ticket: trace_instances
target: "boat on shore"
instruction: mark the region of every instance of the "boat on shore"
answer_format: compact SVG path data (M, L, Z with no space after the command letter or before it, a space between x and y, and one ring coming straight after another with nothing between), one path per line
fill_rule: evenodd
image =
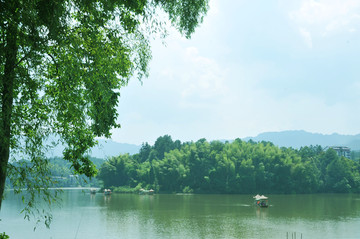
M268 201L268 197L267 197L263 195L258 195L260 194L257 195L253 197L255 201L254 202L257 206L262 207L267 207L269 206Z
M153 195L154 194L154 190L152 189L149 190L141 189L139 191L140 196L141 195Z

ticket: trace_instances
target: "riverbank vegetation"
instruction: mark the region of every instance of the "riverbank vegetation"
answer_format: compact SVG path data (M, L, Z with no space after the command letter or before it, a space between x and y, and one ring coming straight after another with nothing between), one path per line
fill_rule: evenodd
M77 174L72 167L70 162L62 158L58 157L54 157L48 159L43 165L45 175L47 183L47 187L52 188L80 187L101 187L98 179L94 177L88 177L84 175ZM26 168L33 168L34 166L32 162L27 160L21 160L13 162L10 166L19 169ZM11 189L15 189L20 186L21 182L23 187L27 187L28 185L22 181L19 181L11 183L9 179L7 179L6 188ZM104 162L104 159L89 157L93 164L99 169Z
M71 166L71 163L64 159L59 157L49 158L49 168L50 174L54 183L54 187L99 187L100 185L98 180L94 177L88 177L84 175L75 174ZM89 157L89 158L96 167L96 168L100 168L104 161L104 160L99 158Z
M178 140L173 141L170 136L166 135L158 138L153 146L144 143L138 154L133 155L125 154L110 158L100 167L98 178L103 181L105 187L119 188L151 188L158 192L215 193L238 193L242 194L253 193L315 193L334 192L339 193L360 192L360 168L359 159L353 160L338 156L334 149L323 150L322 146L308 146L297 149L277 147L270 142L247 142L237 139L232 142L208 141L204 139L193 142L182 143Z

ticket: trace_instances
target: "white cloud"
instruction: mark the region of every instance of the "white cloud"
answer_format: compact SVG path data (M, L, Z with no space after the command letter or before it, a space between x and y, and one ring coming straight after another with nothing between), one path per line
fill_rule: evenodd
M296 11L290 13L291 18L297 21L308 24L321 24L325 26L329 31L334 30L341 26L350 24L354 20L358 19L358 11L360 7L360 1L350 0L321 0L317 1L313 0L303 0L300 8Z
M354 109L354 105L349 105L340 103L332 105L328 105L323 98L304 94L292 95L282 99L277 99L273 97L266 91L262 91L261 94L256 94L240 107L241 110L232 116L232 120L227 121L233 130L239 135L245 131L247 135L255 135L262 132L301 129L311 132L318 132L330 134L335 132L349 134L354 134L354 128L360 129L358 127L354 127L354 123L360 119L359 116L354 117L353 112L359 109ZM256 93L254 90L252 93Z
M308 47L311 48L312 48L312 38L310 32L308 31L304 28L300 28L300 33Z
M206 103L209 99L211 103L216 99L224 97L228 91L225 81L226 70L222 69L215 60L200 55L198 49L194 47L187 47L183 56L183 64L187 67L183 67L182 72L178 72L180 78L182 83L181 95L183 100L182 104L187 105L192 103L191 101L195 99L201 103Z
M212 16L212 17L217 15L219 12L219 4L218 0L211 0L209 4L209 10L207 15L209 16L207 17L211 16Z
M166 39L167 47L156 41L153 46L153 60L150 67L151 73L142 86L135 81L121 91L121 99L119 105L119 122L123 127L114 133L114 139L120 142L139 143L147 141L152 143L159 135L170 134L174 139L193 140L204 137L208 139L232 139L238 137L254 136L261 132L298 129L322 133L342 133L353 134L359 132L360 110L360 86L358 74L356 52L358 44L351 44L356 41L350 38L347 44L331 44L331 37L347 41L349 34L353 36L360 31L360 2L347 0L341 1L331 0L327 1L301 0L301 4L291 1L284 0L279 9L271 3L267 5L249 1L240 8L229 2L216 0L210 13L189 42L178 33L173 33ZM254 15L261 4L261 12L270 12L274 14L273 21L260 14L255 19ZM274 29L264 33L258 25L266 20ZM280 13L287 13L292 9L290 23L286 22L288 15L274 15ZM310 51L303 51L303 44L314 49ZM318 51L317 47L324 43L325 51ZM303 39L304 44L294 37L293 32L298 39Z
M334 34L348 32L356 32L360 27L360 18L358 13L360 10L360 1L356 0L302 0L300 8L294 11L291 11L289 15L292 20L298 25L301 35L304 39L306 44L309 45L309 41L314 35L322 37L330 36Z

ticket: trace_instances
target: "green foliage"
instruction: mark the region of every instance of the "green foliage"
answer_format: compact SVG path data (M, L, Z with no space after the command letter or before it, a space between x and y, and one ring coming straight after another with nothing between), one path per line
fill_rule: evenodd
M5 232L4 232L0 234L0 239L9 239L10 237L8 235L7 236Z
M140 183L139 185L135 186L137 187L132 188L128 186L111 187L112 191L112 192L117 193L138 193L141 188L142 188Z
M52 187L80 187L78 186L85 187L100 187L99 181L95 178L90 178L84 175L73 174L73 170L71 170L71 163L61 158L49 158L50 175L54 183ZM94 158L90 158L90 159L98 169L104 163L103 159Z
M331 149L324 151L318 146L305 147L298 150L290 148L279 148L268 142L245 142L238 139L231 143L223 143L219 141L208 142L204 139L194 142L183 143L179 142L177 147L173 147L171 137L166 135L158 138L153 147L145 143L138 154L132 156L123 155L109 159L100 170L99 179L103 180L105 187L118 186L125 186L130 188L140 184L149 189L153 188L162 192L207 193L309 193L332 192L359 192L360 184L359 163L345 158L339 158L335 152ZM150 160L150 154L165 155L161 158L154 157ZM139 160L146 150L147 159ZM121 161L121 166L116 167Z
M127 85L130 79L136 77L140 80L148 75L148 65L151 58L150 41L151 37L167 35L162 16L164 12L180 32L189 38L208 10L208 0L191 1L187 0L174 1L152 0L74 0L58 1L38 0L33 1L13 0L0 2L0 170L0 208L7 177L18 194L25 188L31 200L37 199L36 192L44 192L52 185L48 160L44 153L59 142L66 146L62 156L70 163L69 167L76 174L83 174L88 177L96 176L97 169L87 154L96 143L96 137L111 137L110 129L121 126L116 122L118 114L116 110L121 88ZM136 170L128 160L124 159L115 164L116 179L132 185L137 181L132 178ZM160 157L151 152L146 157L151 160ZM45 201L51 201L52 195L45 192L44 197ZM56 142L47 143L50 138L57 138ZM14 164L18 159L28 163ZM113 169L109 165L108 172Z
M71 169L71 163L61 158L55 157L56 158L51 158L44 164L40 166L44 167L39 171L43 175L39 175L37 180L45 179L45 181L41 183L46 187L56 188L67 187L100 187L98 180L95 178L90 178L84 175L73 174L75 173ZM29 180L27 185L26 182L27 182L25 170L33 170L34 166L30 161L23 160L12 163L8 166L13 167L15 172L23 177L12 183L8 180L7 183L7 188L14 188L16 193L19 187L32 187L29 184L33 182L33 179ZM103 159L94 158L90 158L98 169L104 163ZM39 186L40 184L38 181L37 183Z
M183 189L183 193L193 193L193 190L188 186L187 186Z

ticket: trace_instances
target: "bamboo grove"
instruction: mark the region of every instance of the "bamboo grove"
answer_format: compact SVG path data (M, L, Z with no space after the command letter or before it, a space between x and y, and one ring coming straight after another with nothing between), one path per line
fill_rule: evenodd
M315 193L332 192L339 193L360 192L360 168L359 159L353 160L338 156L334 150L330 149L325 151L321 146L308 146L298 149L277 147L270 142L247 142L237 139L232 142L208 141L201 139L196 142L181 143L178 139L174 142L168 134L158 138L153 146L147 143L143 144L138 154L133 155L125 154L108 159L101 167L98 178L104 182L104 187L116 189L151 188L158 192L211 193L236 193L240 194L259 193Z

